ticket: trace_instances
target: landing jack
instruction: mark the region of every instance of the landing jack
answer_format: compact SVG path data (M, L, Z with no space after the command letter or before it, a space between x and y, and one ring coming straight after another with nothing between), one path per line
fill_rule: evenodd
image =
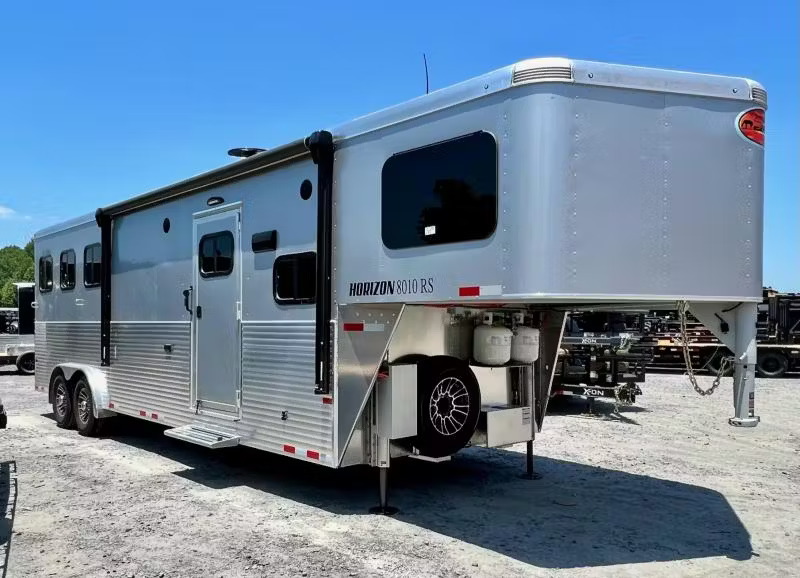
M541 474L534 471L533 446L533 440L526 441L526 472L520 475L521 478L531 480L538 480L542 478Z
M392 507L388 505L388 467L379 467L379 506L370 508L369 512L373 514L379 514L388 516L392 516L399 512L398 508Z

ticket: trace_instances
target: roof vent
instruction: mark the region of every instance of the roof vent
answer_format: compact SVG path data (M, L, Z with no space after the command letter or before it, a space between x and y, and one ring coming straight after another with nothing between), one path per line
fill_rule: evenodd
M238 148L234 148L229 150L227 154L231 156L243 158L247 158L259 153L263 152L267 149L260 148L246 147L242 147Z
M753 86L751 89L751 99L757 103L767 107L767 92L762 88Z
M568 59L560 58L539 58L523 61L516 64L513 69L512 80L512 84L520 84L536 82L569 82L573 80L572 68L571 63Z

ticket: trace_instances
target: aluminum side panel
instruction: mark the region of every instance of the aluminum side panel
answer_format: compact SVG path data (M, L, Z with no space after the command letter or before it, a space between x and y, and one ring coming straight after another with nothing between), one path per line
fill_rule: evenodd
M338 374L334 397L337 415L336 434L339 461L343 458L361 417L374 383L378 368L383 358L401 315L403 305L397 304L378 305L365 305L343 306L338 309L338 325L336 345L337 351L336 355ZM365 447L362 440L358 440L359 447ZM359 428L358 431L363 434L364 430Z
M100 323L41 322L37 321L35 327L36 368L35 379L35 388L42 391L48 391L51 374L56 365L67 362L84 363L100 366Z
M144 410L150 420L154 412L157 416L156 420L170 425L184 425L191 422L195 414L191 411L190 382L190 360L191 342L190 323L111 323L111 365L106 372L110 401L115 405L114 410L135 415Z
M314 394L315 382L314 361L315 321L254 322L242 324L242 414L238 429L244 444L279 453L284 453L284 445L296 448L293 457L306 458L309 451L319 453L319 463L333 465L333 404L325 403L325 396Z

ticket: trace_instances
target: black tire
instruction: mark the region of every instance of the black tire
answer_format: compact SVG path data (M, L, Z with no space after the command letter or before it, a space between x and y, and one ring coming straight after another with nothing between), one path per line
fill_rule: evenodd
M72 398L70 388L62 374L59 373L54 376L52 384L53 400L52 406L55 419L57 425L62 428L68 429L74 427L74 416Z
M788 369L788 361L785 355L777 351L767 351L758 354L756 370L759 377L774 378L779 378L783 376Z
M99 429L101 421L94 416L94 404L91 390L85 378L81 377L75 382L73 402L75 426L79 433L84 436L92 436L96 434Z
M723 357L733 355L727 349L724 351L718 351L714 353L711 359L706 363L706 367L711 374L719 376L721 364ZM729 376L733 374L733 366L729 363L723 376Z
M26 353L18 357L16 361L16 366L19 373L26 375L33 375L35 372L35 356L33 352L29 353Z
M433 357L419 361L418 366L418 413L417 434L412 443L421 455L436 458L449 456L466 446L476 429L480 415L481 400L478 382L468 365L460 360L448 357Z

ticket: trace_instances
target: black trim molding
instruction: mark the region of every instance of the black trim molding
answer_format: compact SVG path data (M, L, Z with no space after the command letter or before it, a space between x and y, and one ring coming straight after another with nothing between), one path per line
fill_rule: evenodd
M315 131L304 141L318 169L317 182L317 264L315 373L315 394L329 394L331 379L331 340L332 246L333 166L334 152L333 135L327 131Z

